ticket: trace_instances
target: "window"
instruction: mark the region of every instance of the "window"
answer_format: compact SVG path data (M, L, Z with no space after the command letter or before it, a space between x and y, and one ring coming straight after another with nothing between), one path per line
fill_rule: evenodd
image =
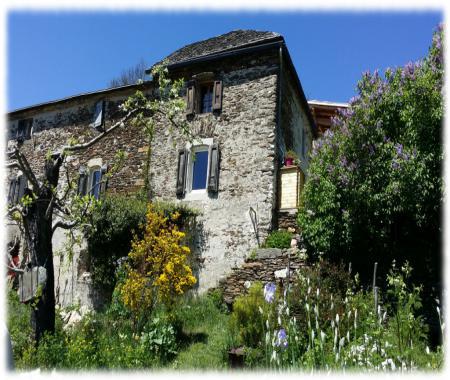
M19 141L23 142L23 141L31 138L31 128L32 130L33 119L31 118L32 119L28 119L20 120L18 123L17 135L16 137Z
M218 80L212 81L207 81L204 80L200 81L189 81L186 93L186 114L191 116L197 113L208 113L220 111L222 108L222 81Z
M196 194L217 193L218 191L219 154L218 145L212 143L212 139L203 139L202 144L188 147L179 151L177 181L177 196L181 197L187 194Z
M207 186L208 164L209 153L208 150L208 146L200 146L192 149L189 159L189 176L191 184L190 189L191 191L200 190L205 190Z
M200 89L200 113L205 113L212 112L213 90L213 85L212 83L210 84L202 85Z
M90 166L88 175L84 166L80 167L79 173L78 186L78 194L83 196L87 194L91 195L95 197L95 199L99 199L102 194L106 191L107 183L107 178L106 174L107 170L107 165L100 166Z
M90 194L94 196L97 199L99 199L100 191L101 174L101 170L102 169L98 168L94 170L93 170L91 174L90 190Z
M105 104L104 100L100 100L95 104L94 108L94 112L92 126L97 129L101 130L103 129L104 121L105 108Z

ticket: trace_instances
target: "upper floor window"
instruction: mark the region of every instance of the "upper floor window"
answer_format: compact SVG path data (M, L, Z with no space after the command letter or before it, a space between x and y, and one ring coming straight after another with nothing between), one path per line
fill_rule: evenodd
M196 113L208 113L222 110L222 81L218 80L212 81L189 81L186 94L186 115L193 115Z
M31 118L27 119L19 120L18 125L17 134L16 138L20 141L23 141L31 138L31 131L33 123L33 119Z
M202 85L200 88L200 113L205 113L212 112L213 92L213 84L205 84L207 85Z
M94 113L92 122L92 126L97 129L101 130L102 129L104 125L105 107L105 102L104 100L100 100L95 104L94 109Z

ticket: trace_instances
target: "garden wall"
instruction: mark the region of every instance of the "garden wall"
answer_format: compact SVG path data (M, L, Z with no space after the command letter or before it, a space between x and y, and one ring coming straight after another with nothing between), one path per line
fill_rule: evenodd
M233 268L231 274L219 281L219 285L216 289L222 290L224 300L227 304L231 304L237 296L244 294L247 288L255 281L280 283L288 281L280 276L286 275L289 270L291 280L297 269L306 266L305 260L300 258L298 248L291 249L261 248L254 251L254 254L245 260L242 266ZM286 274L282 273L285 269Z

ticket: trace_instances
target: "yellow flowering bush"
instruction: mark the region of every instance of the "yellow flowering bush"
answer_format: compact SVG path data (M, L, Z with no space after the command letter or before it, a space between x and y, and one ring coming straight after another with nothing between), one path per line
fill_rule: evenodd
M165 217L162 212L155 209L154 205L148 204L145 229L143 238L139 240L135 237L132 243L132 247L128 256L130 261L128 268L128 275L120 290L123 302L130 310L138 314L146 310L151 310L156 300L160 301L170 308L177 296L181 295L195 284L196 280L188 263L188 257L191 253L189 248L181 243L185 235L178 227L176 223L180 216L179 212L173 212L169 217Z

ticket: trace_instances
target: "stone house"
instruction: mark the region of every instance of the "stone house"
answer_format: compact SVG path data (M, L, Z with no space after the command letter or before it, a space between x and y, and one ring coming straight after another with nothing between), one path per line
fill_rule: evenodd
M157 125L152 147L151 166L146 174L148 143L143 132L129 125L119 128L101 142L70 158L67 164L73 175L79 175L80 180L98 196L102 190L96 185L107 170L116 152L121 149L127 153L126 165L108 181L107 193L131 194L142 189L145 175L149 175L152 199L188 204L202 212L197 219L200 229L195 242L194 253L202 264L198 274L198 290L203 291L214 286L235 267L241 264L253 248L263 241L270 231L293 224L300 190L307 174L309 152L318 130L283 37L277 33L248 30L237 30L229 33L185 46L166 57L170 77L185 79L186 116L196 137L195 144L188 143L179 133L169 133L166 125ZM149 96L154 94L155 84L150 80L142 83L83 94L15 110L8 114L8 143L19 138L34 170L41 171L45 152L59 148L71 138L85 143L120 117L119 104L139 89ZM85 246L70 261L55 257L56 289L57 302L65 306L78 300L89 305L95 304L95 295L90 287L89 274L80 270L79 261ZM19 172L9 172L9 202L17 202L27 184ZM298 167L284 167L284 156L289 149L295 151L300 159ZM61 250L66 236L57 232L54 236L54 250ZM15 232L11 226L10 237Z

